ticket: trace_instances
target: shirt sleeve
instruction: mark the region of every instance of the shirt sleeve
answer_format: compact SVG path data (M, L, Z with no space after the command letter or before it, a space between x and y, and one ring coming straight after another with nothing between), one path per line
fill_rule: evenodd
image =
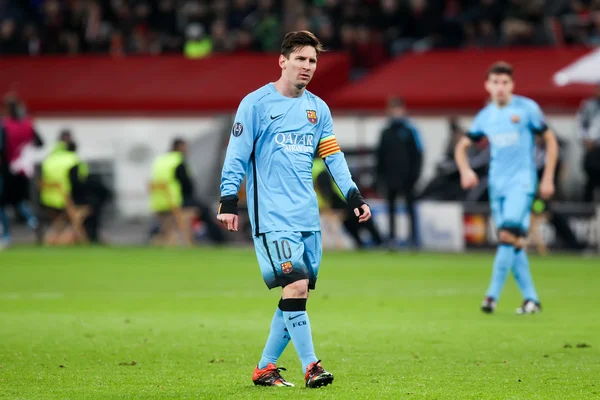
M529 127L534 134L539 135L545 133L548 128L546 124L544 115L541 109L537 103L531 100L529 107Z
M483 125L482 121L483 119L481 111L475 118L469 130L466 134L467 137L474 142L478 142L484 138L485 134L483 129Z
M230 138L222 171L222 175L220 189L222 197L233 196L237 199L239 188L246 173L250 158L254 149L254 139L258 136L259 120L259 116L255 105L247 98L241 102L236 114L234 123L231 132Z
M335 183L347 199L350 193L358 189L356 185L353 181L344 155L339 146L333 132L333 124L331 114L329 109L325 104L323 119L323 127L317 150L318 154L322 157L327 168Z

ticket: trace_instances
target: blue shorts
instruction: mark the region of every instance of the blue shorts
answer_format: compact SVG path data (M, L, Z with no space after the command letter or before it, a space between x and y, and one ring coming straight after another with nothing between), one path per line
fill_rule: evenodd
M492 216L497 229L507 229L513 231L520 230L522 237L526 236L529 229L530 223L531 208L534 196L530 193L520 192L517 191L508 193L503 196L496 197L492 197L490 201Z
M261 234L254 238L255 250L264 281L268 288L283 287L298 280L309 279L309 289L314 289L315 287L322 255L322 249L321 232L305 232L278 231Z

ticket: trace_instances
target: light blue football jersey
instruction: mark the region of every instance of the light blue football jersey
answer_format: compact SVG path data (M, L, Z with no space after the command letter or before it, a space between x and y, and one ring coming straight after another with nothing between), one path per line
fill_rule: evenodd
M537 186L537 179L534 155L535 140L534 135L544 133L547 128L542 111L535 101L522 96L513 95L510 102L501 108L492 102L478 113L467 136L476 141L485 136L489 140L491 148L491 157L489 173L489 180L490 196L495 197L501 197L511 191L520 191L527 193L534 194Z
M347 197L350 191L357 188L351 177L345 158L335 139L331 114L325 102L313 94L305 90L302 96L295 98L285 97L276 90L272 82L246 96L240 103L233 126L222 171L221 196L237 196L243 177L247 177L246 188L248 211L254 235L275 231L292 231L307 232L320 230L319 210L312 177L313 158L317 155L322 156L336 184Z

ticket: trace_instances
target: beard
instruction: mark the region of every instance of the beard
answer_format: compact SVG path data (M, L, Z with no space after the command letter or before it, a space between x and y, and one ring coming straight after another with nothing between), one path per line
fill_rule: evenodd
M306 86L306 84L304 83L298 83L294 85L298 90L301 90L305 88Z

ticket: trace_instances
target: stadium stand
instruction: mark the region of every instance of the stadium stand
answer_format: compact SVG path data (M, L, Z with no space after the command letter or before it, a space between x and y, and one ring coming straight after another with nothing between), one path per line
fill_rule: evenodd
M600 44L600 2L596 0L380 0L323 0L305 1L243 0L225 1L169 0L4 0L0 4L0 54L40 55L45 54L98 54L127 55L186 54L194 58L216 53L244 53L250 51L276 52L284 32L302 29L314 31L332 51L344 49L350 52L354 67L369 69L386 59L410 51L423 51L446 48L490 48L510 46L595 45Z

